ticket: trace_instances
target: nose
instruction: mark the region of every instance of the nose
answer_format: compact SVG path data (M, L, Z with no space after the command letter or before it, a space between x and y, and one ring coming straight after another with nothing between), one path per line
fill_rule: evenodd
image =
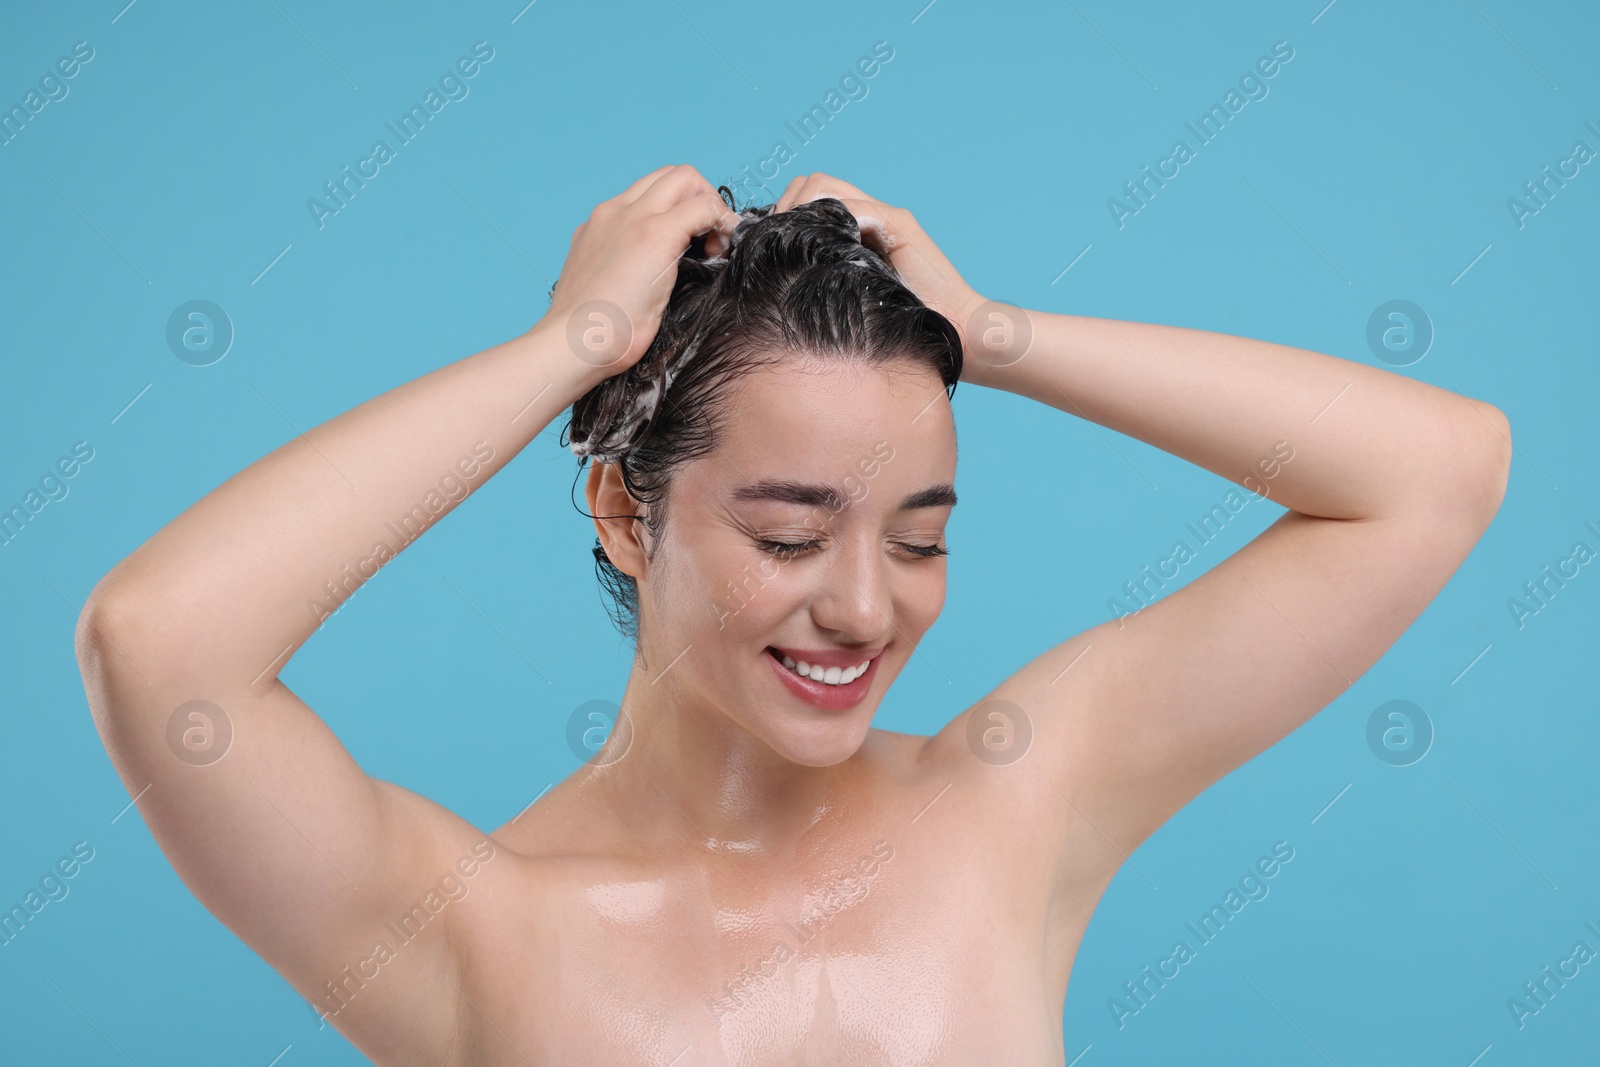
M885 558L872 537L864 537L853 540L834 555L831 566L820 571L819 576L822 586L813 598L812 618L819 628L851 643L882 644L884 635L892 628L890 576Z

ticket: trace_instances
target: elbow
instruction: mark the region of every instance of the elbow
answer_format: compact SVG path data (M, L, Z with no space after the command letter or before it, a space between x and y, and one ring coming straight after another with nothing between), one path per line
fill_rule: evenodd
M115 641L107 635L113 624L113 619L122 620L122 609L113 601L106 588L106 583L103 579L90 594L78 615L74 635L74 651L80 670L86 679L99 675L106 665L106 656Z
M173 576L146 567L141 551L136 551L115 564L92 589L79 613L74 634L74 646L80 668L111 666L120 660L117 650L148 644L164 635L167 643L182 640L174 624L177 620L164 605L174 598L155 595L156 591L174 587Z
M1474 407L1488 424L1488 431L1485 440L1485 455L1478 467L1475 501L1481 509L1480 513L1485 526L1492 520L1502 504L1508 485L1513 449L1509 419L1502 411L1492 405L1473 401Z
M1502 504L1507 488L1513 451L1509 419L1497 408L1484 402L1468 399L1474 411L1457 419L1442 448L1436 451L1430 469L1436 491L1428 494L1430 510L1481 532L1489 526Z
M103 739L109 736L112 710L119 704L108 697L126 671L127 659L118 649L127 645L126 637L118 636L130 626L120 595L108 595L108 583L103 579L90 594L78 616L74 634L74 649L90 712Z
M1487 529L1502 504L1506 492L1513 451L1509 419L1495 406L1468 398L1459 398L1472 406L1471 414L1452 406L1429 433L1429 443L1407 474L1404 510L1431 523L1443 523L1453 528L1472 530L1475 537Z
M138 596L108 574L91 592L78 616L74 634L75 655L85 681L104 678L120 670L132 667L127 650L139 643L143 628L138 610Z

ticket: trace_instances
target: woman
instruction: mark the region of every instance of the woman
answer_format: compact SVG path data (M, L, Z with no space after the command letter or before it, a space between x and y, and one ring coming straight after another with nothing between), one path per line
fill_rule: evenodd
M1200 791L1298 726L1365 672L1435 596L1497 512L1509 472L1509 423L1494 407L1368 366L1251 339L1008 308L974 293L910 215L825 174L795 179L773 207L737 212L690 166L648 173L579 225L547 315L525 335L396 388L280 447L186 511L101 580L81 618L77 651L102 739L161 847L195 895L376 1062L387 1064L1063 1064L1062 1007L1076 947L1101 894L1128 853ZM600 572L637 647L618 730L580 770L488 836L427 799L364 774L324 724L275 675L318 626L332 581L350 590L459 498L503 466L570 405L572 450L587 458ZM1234 556L1157 602L1154 571L1127 612L1047 650L930 738L871 730L872 714L942 607L957 452L950 396L958 380L1022 394L1170 451L1290 510Z

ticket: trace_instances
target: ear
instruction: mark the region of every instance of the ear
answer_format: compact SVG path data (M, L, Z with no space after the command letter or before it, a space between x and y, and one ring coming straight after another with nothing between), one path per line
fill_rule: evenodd
M624 573L637 580L643 577L646 563L643 524L641 520L626 517L642 514L643 506L628 493L616 464L592 462L586 488L586 496L600 542L612 564Z

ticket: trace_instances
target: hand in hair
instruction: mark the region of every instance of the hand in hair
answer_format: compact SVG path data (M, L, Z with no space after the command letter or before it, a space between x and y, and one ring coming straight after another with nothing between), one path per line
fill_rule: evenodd
M665 166L641 177L620 194L599 204L574 232L568 255L552 293L552 303L541 322L580 340L583 360L594 368L592 378L596 383L632 367L651 345L675 282L677 263L694 238L704 235L707 253L717 254L726 249L733 228L740 220L709 182L691 165Z
M967 333L971 316L986 300L966 282L908 211L875 199L850 183L823 173L795 176L778 200L774 210L780 212L819 198L832 197L844 203L856 218L862 231L862 241L884 254L909 288L926 304L949 320L961 332L964 346L969 352L982 350Z

